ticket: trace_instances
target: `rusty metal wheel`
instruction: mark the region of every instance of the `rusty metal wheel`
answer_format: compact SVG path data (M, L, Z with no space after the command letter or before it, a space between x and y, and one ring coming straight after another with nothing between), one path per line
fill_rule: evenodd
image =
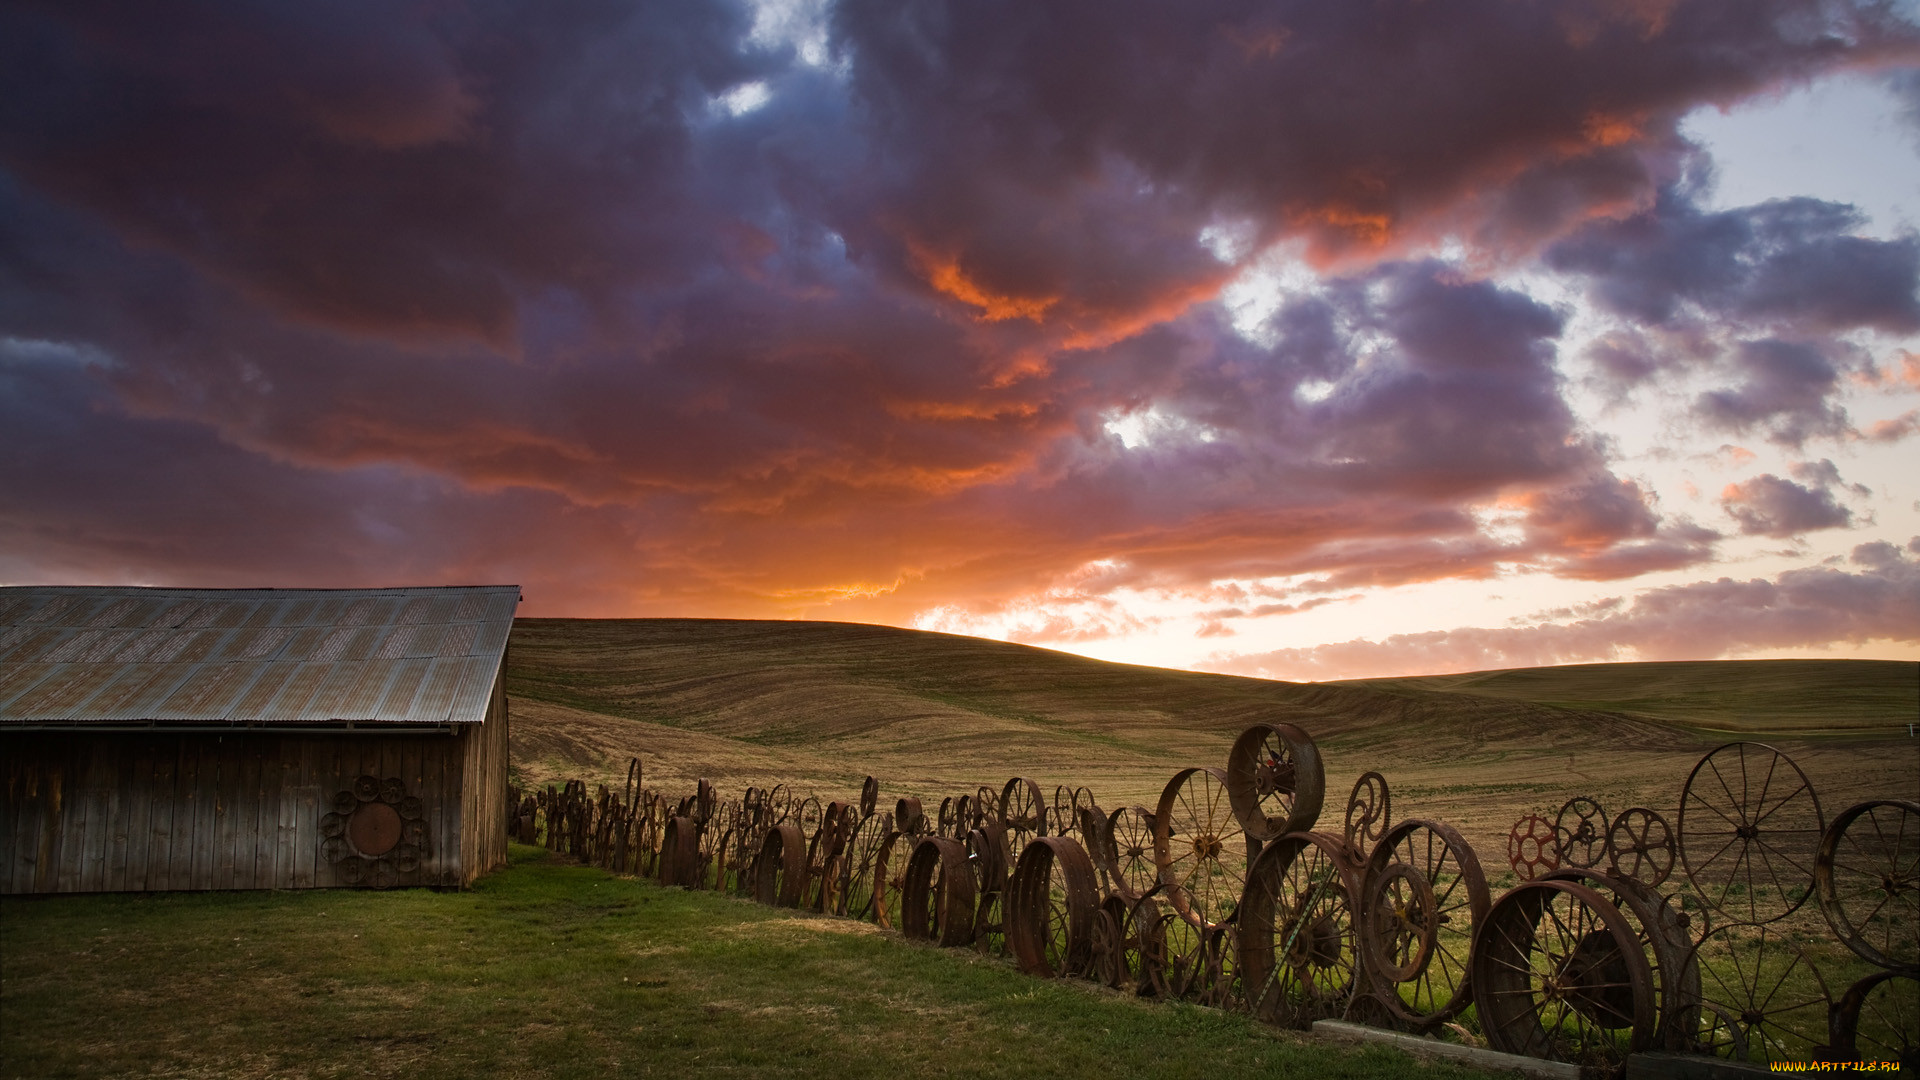
M1690 953L1687 963L1698 971L1703 1027L1724 1025L1725 1031L1709 1041L1696 1038L1693 1051L1758 1063L1793 1060L1804 1061L1824 1054L1830 1034L1831 997L1809 954L1792 941L1790 932L1763 923L1726 923L1707 933Z
M1607 842L1612 873L1639 881L1650 887L1658 887L1670 875L1676 855L1672 831L1665 819L1655 811L1642 807L1630 807L1615 818L1608 832Z
M737 857L739 843L737 830L730 828L718 829L718 837L713 858L714 876L713 889L724 894L734 891L736 879L736 869L732 864Z
M1801 769L1777 749L1761 743L1739 742L1725 745L1704 756L1690 774L1683 790L1676 830L1682 866L1700 899L1734 921L1758 923L1779 919L1797 909L1814 891L1814 860L1826 825L1816 793Z
M1590 868L1602 865L1607 857L1609 818L1598 800L1583 796L1577 796L1564 803L1555 820L1554 828L1560 864L1573 867Z
M1246 880L1247 846L1245 834L1228 800L1225 771L1212 768L1189 768L1176 773L1164 790L1154 815L1155 860L1160 882L1167 886L1168 901L1181 918L1199 930L1225 923L1240 898Z
M1106 973L1114 976L1118 981L1108 983L1112 988L1119 989L1132 982L1137 972L1138 953L1132 923L1132 906L1125 898L1109 893L1101 902L1101 910L1112 921L1116 936L1113 945L1115 951L1112 971Z
M1393 827L1372 850L1363 884L1371 917L1362 919L1362 944L1369 957L1369 968L1381 979L1381 1004L1401 1022L1425 1028L1451 1019L1472 1000L1468 970L1474 934L1491 906L1490 893L1476 854L1457 830L1442 822L1412 817ZM1425 891L1410 883L1389 886L1380 879L1396 872L1393 867L1406 867L1425 884ZM1417 952L1430 935L1431 947L1416 965ZM1430 909L1425 902L1426 895L1433 897Z
M1037 837L1049 835L1048 809L1038 784L1029 779L1015 777L1008 780L999 794L998 803L998 815L1010 828L1009 842L1015 852L1023 851L1026 844Z
M355 780L352 787L352 791L356 799L361 802L370 802L378 799L381 791L381 780L373 775L362 775Z
M919 835L927 830L927 822L921 802L918 798L902 797L896 801L894 816L895 829L910 835Z
M1232 810L1245 834L1258 842L1272 839L1286 833L1310 830L1318 819L1324 795L1324 769L1315 743L1301 728L1286 724L1255 724L1244 731L1231 747L1223 781L1229 794Z
M1510 867L1518 879L1523 882L1534 880L1558 868L1560 864L1557 839L1552 825L1539 815L1530 814L1515 823L1509 834L1508 849Z
M901 898L912 848L917 841L913 835L896 830L888 833L881 841L876 857L873 874L874 888L870 913L874 922L883 928L898 929Z
M930 940L943 947L955 947L968 944L972 935L974 908L974 880L964 843L947 837L926 837L919 841L910 857L901 897L901 926L906 936L918 940Z
M661 886L698 888L700 875L699 826L691 816L674 816L667 822L657 878Z
M872 816L878 808L879 796L879 786L878 779L868 774L863 782L859 803L859 814L863 820Z
M1824 832L1816 857L1814 875L1823 913L1836 936L1861 958L1884 968L1920 973L1920 802L1887 799L1857 803L1839 814Z
M1910 972L1881 971L1859 980L1848 989L1834 1010L1830 1045L1837 1059L1852 1061L1899 1062L1902 1076L1920 1075L1920 977Z
M1700 1023L1700 975L1692 960L1691 917L1644 882L1589 869L1563 868L1546 875L1547 879L1573 881L1591 888L1614 905L1627 918L1648 961L1656 1002L1657 1025L1654 1045L1666 1050L1687 1051L1692 1048L1691 1040Z
M949 796L943 798L938 811L935 823L935 835L951 838L955 825L957 816L954 797Z
M984 954L1004 955L1007 950L1005 915L1008 884L1014 862L1010 841L1010 830L1002 820L988 820L967 835L968 862L975 875L975 911L973 935L973 946Z
M1152 897L1143 897L1131 904L1128 926L1128 944L1130 965L1136 976L1136 990L1139 995L1168 1000L1171 995L1168 967L1169 959L1165 928L1168 918Z
M875 873L881 841L893 832L891 814L866 816L855 829L844 863L846 868L841 893L844 899L836 913L863 920L870 916L875 892Z
M1105 860L1114 891L1131 902L1143 896L1158 883L1158 867L1155 861L1154 815L1142 806L1128 806L1117 809L1107 818L1099 851Z
M1091 942L1091 974L1099 982L1112 989L1120 989L1128 979L1124 933L1121 923L1104 903L1093 915Z
M1092 862L1078 843L1066 837L1037 837L1021 852L1009 885L1006 909L1007 941L1019 967L1025 973L1045 978L1081 975L1090 969L1092 950L1092 921L1098 910L1098 887Z
M796 824L780 824L768 830L756 860L754 875L755 898L766 905L793 908L800 906L807 884L806 841Z
M1652 1047L1657 1021L1651 972L1627 918L1597 891L1571 881L1537 880L1516 886L1493 905L1475 940L1470 966L1478 1018L1491 1048L1504 1052L1568 1062L1613 1075L1623 1070L1627 1055Z
M1343 838L1315 832L1288 833L1265 846L1249 871L1244 897L1238 910L1237 947L1242 993L1250 1011L1261 1020L1287 1027L1308 1028L1313 1020L1340 1017L1362 981L1355 907L1362 883Z
M1085 844L1084 839L1076 835L1078 828L1078 817L1073 796L1074 790L1066 784L1057 784L1053 794L1048 816L1051 834L1073 838Z
M1358 778L1347 802L1345 821L1345 838L1348 844L1364 854L1386 834L1391 827L1390 791L1384 776L1377 772L1367 771Z

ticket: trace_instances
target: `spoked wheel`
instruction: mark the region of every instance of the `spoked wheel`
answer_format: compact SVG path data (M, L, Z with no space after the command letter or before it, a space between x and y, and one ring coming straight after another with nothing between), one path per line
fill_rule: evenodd
M902 892L902 930L908 938L932 941L945 948L965 945L971 940L975 902L973 873L968 865L966 848L962 842L944 837L926 837L913 850Z
M1468 974L1473 937L1491 906L1489 890L1475 851L1454 828L1441 822L1417 818L1405 820L1388 832L1371 852L1364 884L1369 916L1362 924L1362 943L1371 970L1379 979L1381 1004L1400 1021L1416 1027L1428 1027L1452 1018L1472 1000Z
M1021 854L1009 887L1007 909L1007 941L1021 971L1042 977L1079 975L1089 970L1092 953L1092 922L1098 911L1097 883L1092 863L1078 843L1064 837L1042 837L1030 842Z
M871 916L874 922L883 928L898 929L901 909L901 897L912 849L917 839L897 830L886 834L879 843L874 862Z
M1093 913L1090 973L1095 980L1113 989L1118 989L1127 981L1126 952L1122 922L1104 905Z
M1076 835L1078 828L1078 817L1073 797L1073 789L1065 784L1056 785L1050 806L1049 819L1052 834L1073 838L1085 844L1085 840Z
M1245 834L1263 842L1287 833L1311 829L1318 818L1324 794L1324 770L1316 745L1304 730L1289 724L1257 724L1242 732L1230 750L1227 769L1222 779L1230 794L1232 810Z
M892 830L891 814L867 815L854 831L843 862L845 869L841 891L842 901L835 913L865 920L871 912L875 878L874 873L880 843Z
M1823 912L1837 937L1862 958L1881 967L1920 973L1920 803L1903 800L1875 800L1856 804L1839 814L1823 835L1815 862L1815 878Z
M1656 812L1643 807L1629 807L1614 820L1607 834L1611 873L1639 881L1650 887L1657 887L1670 875L1676 855L1672 830L1664 818Z
M792 908L800 905L807 883L806 842L796 825L784 824L768 830L757 860L755 879L755 898L764 904Z
M1009 844L1009 830L1003 821L991 820L969 833L967 842L970 864L974 872L976 904L973 938L974 947L984 954L1005 954L1007 948L1005 922L1005 913L1008 883L1013 861Z
M1176 774L1164 790L1154 817L1155 860L1161 882L1167 886L1168 900L1176 912L1193 927L1204 930L1226 922L1243 892L1246 874L1246 838L1228 800L1225 773L1218 769L1188 768Z
M1564 803L1554 823L1561 864L1573 867L1592 868L1605 862L1610 821L1604 809L1595 799L1580 795Z
M1899 1061L1902 1076L1920 1074L1920 976L1907 972L1882 971L1856 982L1843 996L1834 1013L1831 1046L1839 1059L1858 1061Z
M1563 1061L1612 1073L1623 1071L1628 1054L1651 1047L1657 1023L1651 973L1629 921L1607 899L1588 887L1570 881L1542 880L1518 885L1493 905L1477 936L1469 966L1479 1019L1491 1047L1505 1052Z
M1000 802L997 791L990 787L981 784L973 793L970 808L969 824L971 828L978 828L987 821L1000 819Z
M1098 932L1096 936L1096 972L1110 988L1119 989L1131 982L1135 975L1137 960L1137 948L1133 940L1133 929L1131 923L1131 905L1122 897L1110 894L1101 902L1101 924L1110 928L1111 936L1108 945L1111 955L1104 968L1100 966Z
M1362 774L1356 782L1347 804L1345 822L1345 838L1348 844L1363 854L1380 841L1391 827L1390 792L1384 776L1377 772L1370 771Z
M1765 744L1742 742L1724 745L1702 758L1685 783L1677 825L1680 858L1689 880L1703 901L1737 922L1761 923L1781 918L1797 909L1814 890L1814 859L1825 825L1817 795L1803 772L1785 755Z
M1010 827L1009 841L1014 851L1024 851L1025 845L1035 838L1049 834L1048 808L1036 782L1015 776L1004 785L999 798L999 816Z
M1689 933L1690 917L1677 909L1671 901L1640 881L1590 870L1564 868L1548 875L1548 879L1572 881L1588 886L1612 903L1628 920L1647 959L1655 993L1657 1020L1655 1045L1667 1050L1686 1051L1691 1050L1690 1039L1700 1023L1700 975L1692 960L1692 940Z
M859 814L862 819L870 817L877 811L879 799L879 781L873 776L869 775L864 778L859 804Z
M942 799L935 821L935 834L944 837L952 837L956 818L954 797L949 796Z
M1698 973L1703 1020L1710 1018L1729 1024L1729 1032L1715 1039L1718 1045L1696 1045L1695 1050L1755 1062L1806 1060L1825 1047L1830 1035L1831 999L1824 982L1808 955L1790 940L1787 933L1764 924L1727 923L1712 930L1697 945L1687 961Z
M1154 815L1138 805L1118 808L1108 816L1099 850L1108 862L1107 868L1115 892L1130 901L1143 896L1158 883L1158 868L1155 861Z
M1354 907L1362 882L1352 868L1351 854L1340 838L1320 833L1291 833L1265 846L1251 869L1238 915L1237 944L1241 992L1251 1011L1261 1019L1284 1026L1305 1028L1315 1020L1341 1016L1361 981L1359 945Z
M1145 897L1131 904L1128 943L1130 964L1136 976L1137 994L1167 1000L1172 994L1165 926L1169 918L1153 898Z

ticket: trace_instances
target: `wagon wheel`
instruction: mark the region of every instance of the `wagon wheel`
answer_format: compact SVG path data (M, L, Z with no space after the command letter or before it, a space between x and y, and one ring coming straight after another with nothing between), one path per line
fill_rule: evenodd
M999 815L1008 825L1011 831L1009 841L1014 851L1021 852L1032 839L1049 834L1048 807L1044 801L1038 784L1029 779L1015 777L1008 780L999 795L998 804Z
M1230 795L1232 810L1245 834L1262 842L1289 832L1311 830L1320 813L1324 792L1324 769L1315 743L1302 729L1289 724L1257 724L1243 731L1231 748L1223 781Z
M363 802L370 802L378 799L381 791L381 780L373 775L362 775L355 780L352 786L353 793L357 800Z
M1013 856L1009 846L1009 830L1003 821L990 820L968 833L967 844L970 865L975 875L976 908L974 917L973 940L975 948L984 954L1005 954L1007 947L1005 916L1008 882L1013 864Z
M1076 838L1091 850L1093 835L1087 831L1087 813L1091 810L1098 810L1091 790L1084 786L1073 788L1070 799L1071 813L1070 820L1078 834ZM1105 813L1100 812L1099 822L1103 827L1105 820Z
M1078 825L1077 807L1073 798L1073 789L1064 784L1058 784L1055 789L1049 811L1048 818L1053 835L1073 837Z
M1166 916L1153 898L1142 898L1131 905L1128 925L1129 935L1128 945L1130 966L1136 974L1137 994L1165 1000L1171 996L1165 928Z
M1904 800L1874 800L1857 804L1840 813L1824 832L1816 857L1814 874L1823 912L1837 937L1862 958L1883 968L1920 971L1920 803Z
M1552 825L1537 815L1530 814L1516 822L1509 834L1508 843L1509 863L1517 878L1522 882L1531 881L1560 867L1557 839Z
M1224 1009L1232 1007L1237 1001L1239 967L1237 959L1237 939L1232 926L1217 926L1206 931L1201 940L1200 948L1194 960L1188 995L1200 1004L1213 1008Z
M1606 859L1609 819L1601 805L1591 797L1577 796L1564 803L1556 818L1554 827L1561 864L1587 869L1599 865Z
M876 778L870 775L864 780L859 801L859 812L862 819L870 817L875 813L878 806L879 792L879 784Z
M1244 997L1254 1016L1286 1027L1308 1027L1313 1020L1340 1016L1360 984L1359 947L1354 905L1362 883L1351 867L1349 852L1340 838L1320 833L1290 833L1265 846L1248 873L1245 895L1238 913L1238 959Z
M1492 903L1477 855L1457 830L1441 822L1417 818L1405 820L1387 832L1370 854L1363 895L1378 919L1362 920L1362 947L1369 956L1369 968L1384 980L1381 1004L1400 1021L1422 1028L1452 1019L1471 999L1468 969L1473 937ZM1408 867L1425 885L1425 893L1410 883L1389 888L1380 880L1398 866ZM1423 961L1416 964L1418 944L1408 933L1425 938L1430 924L1432 944ZM1377 906L1382 902L1412 903L1403 917L1397 907L1390 914ZM1429 915L1423 900L1426 894L1433 896Z
M692 816L676 815L667 822L657 876L661 886L697 888L700 871L699 829Z
M712 888L717 892L726 893L730 891L730 883L735 880L733 874L734 869L730 864L735 859L738 848L738 835L733 828L721 828L717 830L718 839L715 844L712 862L714 877Z
M1008 887L1006 913L1007 943L1021 971L1045 978L1076 976L1090 970L1094 916L1099 913L1097 884L1093 864L1077 841L1062 837L1039 837L1022 850Z
M1436 946L1439 923L1437 896L1424 875L1404 863L1389 863L1384 873L1370 875L1363 897L1362 953L1372 972L1387 984L1410 982L1424 972Z
M1850 987L1835 1008L1830 1045L1841 1060L1899 1061L1902 1075L1920 1073L1920 976L1906 972L1882 971L1863 978Z
M756 862L755 879L755 896L762 904L791 908L799 906L806 888L806 842L795 824L782 824L768 830Z
M1641 807L1630 807L1616 818L1609 829L1607 842L1612 872L1656 887L1665 881L1671 872L1676 857L1672 831L1665 819L1655 811Z
M1378 772L1369 771L1362 774L1356 782L1347 804L1345 822L1345 838L1348 844L1364 853L1384 836L1391 826L1390 805L1390 792L1385 778Z
M944 947L966 945L971 939L975 899L973 874L968 866L965 844L948 837L925 837L917 843L909 860L901 898L902 931L910 938L932 941Z
M1563 868L1546 875L1547 879L1573 881L1593 889L1625 915L1649 964L1656 1005L1656 1047L1683 1052L1693 1049L1692 1038L1701 1021L1699 973L1692 956L1691 917L1642 881L1589 869Z
M1651 973L1633 930L1619 910L1596 891L1571 881L1539 880L1516 886L1492 906L1475 939L1470 968L1478 1017L1492 1049L1572 1063L1613 1073L1621 1071L1628 1055L1651 1047L1657 1023Z
M871 915L874 922L884 928L899 929L900 898L915 837L901 831L892 831L883 836L876 854L873 874L874 886L871 907Z
M863 920L867 919L872 911L879 851L882 840L893 832L891 814L865 816L854 832L847 858L843 861L846 871L841 892L843 903L835 913L847 915Z
M1797 909L1814 890L1813 865L1825 822L1814 788L1797 765L1770 745L1743 742L1724 745L1702 758L1685 783L1676 829L1681 861L1690 882L1703 901L1737 921L1758 923L1780 918Z
M1239 900L1246 878L1246 844L1244 831L1228 803L1225 774L1221 769L1189 768L1177 773L1164 789L1155 814L1154 851L1160 881L1168 886L1168 900L1178 914L1192 926L1203 929L1224 923Z
M995 820L1000 818L998 793L990 787L982 785L977 787L971 798L968 828L979 828L984 821Z
M389 777L381 782L379 796L380 801L396 806L407 796L405 781L397 777Z
M709 820L701 825L699 835L699 873L694 888L724 890L725 873L723 843L728 830L724 822L711 814Z
M826 816L826 809L816 796L810 795L794 803L788 818L788 823L796 825L800 830L803 836L811 838L817 835Z
M1091 972L1096 980L1113 989L1119 989L1126 982L1125 949L1122 925L1104 905L1094 913L1091 929Z
M935 834L944 837L950 837L955 824L955 801L953 797L949 796L943 798L937 815Z
M1095 848L1108 863L1107 868L1115 892L1130 902L1139 898L1158 883L1158 868L1155 861L1154 820L1152 813L1138 805L1118 808L1108 816L1103 831L1103 842Z
M1807 954L1790 940L1788 933L1761 923L1727 923L1710 931L1693 950L1687 962L1698 970L1703 1017L1730 1024L1732 1039L1718 1040L1719 1046L1696 1046L1696 1050L1756 1062L1807 1060L1823 1050L1830 1035L1831 998L1820 975Z

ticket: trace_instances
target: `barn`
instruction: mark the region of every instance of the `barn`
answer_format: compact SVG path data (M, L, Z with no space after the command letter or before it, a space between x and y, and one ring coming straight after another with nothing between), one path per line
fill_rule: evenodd
M516 586L336 590L0 587L0 735L6 791L0 826L0 893L34 893L465 885L505 862L508 713L503 680L507 642L520 593Z

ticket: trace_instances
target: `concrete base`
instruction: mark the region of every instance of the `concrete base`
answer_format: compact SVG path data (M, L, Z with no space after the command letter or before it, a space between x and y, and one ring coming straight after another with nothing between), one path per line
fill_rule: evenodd
M1576 1065L1464 1046L1415 1035L1384 1030L1344 1021L1323 1020L1313 1023L1313 1033L1320 1036L1360 1042L1378 1043L1395 1046L1414 1053L1447 1059L1477 1068L1512 1071L1541 1080L1581 1080L1581 1069Z

